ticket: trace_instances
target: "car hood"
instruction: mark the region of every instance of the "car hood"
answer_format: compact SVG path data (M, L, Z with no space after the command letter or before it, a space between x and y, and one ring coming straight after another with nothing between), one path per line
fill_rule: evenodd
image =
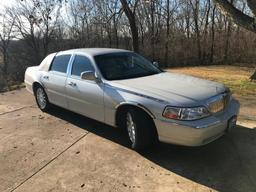
M214 82L202 79L187 75L175 73L164 72L159 74L143 77L131 79L110 81L110 85L119 88L123 90L141 94L150 97L165 101L172 105L181 106L195 106L211 97L219 94L223 92L227 89L224 85Z

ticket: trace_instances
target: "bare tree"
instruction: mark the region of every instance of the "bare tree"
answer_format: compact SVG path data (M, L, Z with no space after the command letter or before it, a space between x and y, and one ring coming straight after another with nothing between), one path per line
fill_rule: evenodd
M12 31L13 33L13 29L15 18L11 18L6 16L6 13L2 13L4 14L0 14L1 21L0 22L0 51L2 55L3 60L3 64L2 68L0 65L0 69L5 77L7 77L8 73L8 69L9 59L8 49L11 41L13 37Z
M157 59L162 66L168 67L170 63L175 66L222 63L224 64L233 62L240 63L254 63L256 56L255 48L256 36L251 32L255 32L255 0L214 0L189 0L13 0L17 2L9 8L3 19L11 18L16 20L4 21L0 26L6 30L0 29L0 44L1 62L6 64L1 65L1 71L10 71L8 78L16 79L18 82L23 80L24 71L27 66L38 64L46 54L66 49L81 47L115 47L129 49L142 53L151 60ZM221 14L217 6L225 13ZM13 36L16 41L11 41ZM10 74L15 74L11 78Z
M172 3L171 4L170 0L167 0L166 3L166 8L165 12L166 18L165 16L166 24L166 35L165 48L164 61L166 68L169 64L169 58L170 40L172 39L171 36L171 26L173 26L175 21L174 16L174 12L176 11L178 4L176 1L172 1Z
M255 21L256 14L256 1L254 0L247 0L247 3L252 12L253 16L250 16L244 13L233 5L233 3L228 1L229 0L214 0L217 5L223 14L230 16L234 22L251 31L255 33L256 33L256 19Z
M27 43L33 52L35 57L35 63L39 63L44 56L48 54L49 45L51 40L51 37L55 29L56 24L59 17L59 11L61 7L61 1L57 0L16 0L16 4L11 8L10 8L8 13L11 17L16 18L14 24L15 28L19 31L19 37L22 37Z
M111 23L112 20L113 26L113 33L115 40L115 47L117 47L118 49L119 45L118 28L119 20L123 12L123 9L119 7L119 1L117 0L114 0L110 1L110 5L109 8L111 15L109 19Z
M166 35L165 50L165 64L166 66L169 62L169 50L170 34L170 18L171 14L170 13L170 0L167 0L166 5L167 9L166 12L167 10L166 23Z
M212 21L211 29L211 45L210 58L210 62L213 63L214 61L214 55L215 39L215 18L216 10L216 6L213 6L211 16L211 23Z
M190 0L190 4L192 8L193 13L194 27L196 38L197 49L198 55L198 60L201 64L202 55L201 42L201 34L200 29L199 18L200 0L195 0L193 4L193 2L194 1Z
M129 23L132 36L133 44L133 49L135 52L139 52L139 36L137 24L136 19L136 11L139 1L140 0L134 0L133 5L132 3L127 1L128 0L120 0L122 4L126 17L127 16Z
M92 20L91 14L93 9L93 3L88 1L89 0L75 0L71 2L70 1L70 6L68 11L70 12L70 16L65 23L69 28L70 35L77 43L78 44L83 47L87 47L90 46L91 42L90 43L90 38L93 38L92 33L90 29L90 20Z
M240 10L236 8L233 4L233 0L230 2L227 0L214 0L217 5L222 12L223 13L228 16L231 17L234 22L252 32L256 33L256 1L254 0L247 0L247 3L252 12L252 16L250 16L244 13ZM254 73L250 78L251 79L256 79L256 69Z

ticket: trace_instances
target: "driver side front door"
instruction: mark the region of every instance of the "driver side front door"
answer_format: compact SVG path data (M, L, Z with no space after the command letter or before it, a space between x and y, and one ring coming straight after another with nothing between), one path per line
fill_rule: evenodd
M97 83L91 80L82 80L80 76L82 72L89 71L96 71L92 64L89 58L83 55L75 55L72 65L70 74L67 79L66 84L67 100L68 104L68 108L73 111L99 121L104 122L104 108L103 91L104 87L103 83Z

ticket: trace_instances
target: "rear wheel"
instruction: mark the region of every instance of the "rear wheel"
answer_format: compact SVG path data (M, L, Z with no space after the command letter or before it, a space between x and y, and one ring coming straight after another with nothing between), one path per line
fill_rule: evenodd
M45 91L42 86L38 85L37 85L35 89L35 96L38 107L44 112L48 111L50 107L50 103L49 103L47 95Z
M140 110L135 108L132 108L127 110L125 118L126 122L126 128L128 135L129 141L131 145L131 148L137 150L146 148L153 144L157 140L157 136L154 124L149 116L144 112Z

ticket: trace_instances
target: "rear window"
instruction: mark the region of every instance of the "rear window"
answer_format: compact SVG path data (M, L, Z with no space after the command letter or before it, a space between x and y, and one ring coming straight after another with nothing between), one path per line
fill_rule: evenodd
M40 70L47 71L48 71L53 59L54 59L54 58L56 54L57 53L53 53L49 55L40 63L39 69L40 67Z
M67 68L71 55L59 55L61 56L56 56L53 61L51 66L50 71L55 71L63 73L66 73L67 72Z

